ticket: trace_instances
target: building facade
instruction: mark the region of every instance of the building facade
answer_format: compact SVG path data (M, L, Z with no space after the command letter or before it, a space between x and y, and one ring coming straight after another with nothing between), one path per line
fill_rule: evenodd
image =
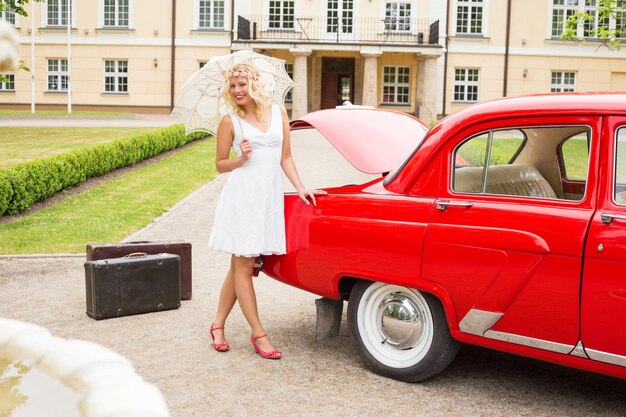
M294 116L344 103L390 108L413 114L428 122L479 101L506 96L557 91L626 91L626 52L609 50L597 40L588 37L582 44L560 40L566 18L578 11L589 11L595 18L577 28L581 36L599 23L598 0L203 0L48 0L27 5L28 18L3 12L1 17L14 24L18 32L22 60L31 71L18 70L0 84L0 107L29 108L34 103L38 109L71 105L76 109L169 112L183 83L211 57L249 48L285 60L287 69L298 85L288 95L287 107ZM624 12L610 18L610 28L626 23ZM71 12L70 31L67 23Z
M626 50L610 51L600 40L588 35L589 31L601 25L599 10L600 0L450 0L450 10L447 25L445 80L445 95L442 113L449 114L475 102L507 96L553 92L626 91ZM580 24L577 30L578 35L586 39L581 43L561 40L561 35L565 29L566 18L578 11L589 13L593 19ZM626 12L621 12L609 19L609 28L623 27L626 22Z

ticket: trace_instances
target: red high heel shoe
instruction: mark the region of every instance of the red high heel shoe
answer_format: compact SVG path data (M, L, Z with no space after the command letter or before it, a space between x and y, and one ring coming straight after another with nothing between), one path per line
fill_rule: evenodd
M214 330L222 330L225 328L223 327L213 327L213 323L210 328L210 333L212 340L213 347L214 347L216 351L221 352L225 352L229 350L231 346L227 343L215 343L215 339L213 333Z
M269 359L280 359L282 356L282 351L275 349L269 352L262 350L257 342L258 339L262 338L267 337L267 334L263 334L259 336L253 336L252 334L250 340L254 347L256 353L258 353L262 358Z

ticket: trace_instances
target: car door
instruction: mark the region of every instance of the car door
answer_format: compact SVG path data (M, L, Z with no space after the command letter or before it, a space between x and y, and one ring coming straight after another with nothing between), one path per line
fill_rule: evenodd
M623 336L626 325L626 117L608 117L605 125L606 139L602 152L603 157L598 200L598 210L593 219L587 240L583 278L581 319L582 339L586 353L591 359L626 366L626 340Z
M584 238L593 212L594 190L589 185L595 183L595 138L600 130L600 117L553 117L501 121L474 126L448 142L442 155L443 170L440 191L425 236L422 278L442 285L452 297L461 332L561 353L570 353L579 339L579 293ZM586 163L584 168L587 186L584 194L573 199L566 199L559 167L562 159L559 153L563 142L577 140Z

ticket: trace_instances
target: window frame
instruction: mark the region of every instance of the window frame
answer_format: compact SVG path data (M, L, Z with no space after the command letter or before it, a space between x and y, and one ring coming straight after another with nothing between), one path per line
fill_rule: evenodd
M103 59L103 94L129 94L129 64L128 59ZM107 91L107 77L113 78L113 91ZM112 62L115 70L112 72L107 72L107 62ZM120 82L120 78L125 78L125 85L126 89L120 92L120 86L122 85ZM123 61L126 65L126 71L119 71L119 64Z
M456 0L455 2L453 14L454 21L453 30L454 36L471 37L487 37L487 22L489 6L488 0ZM479 8L481 9L480 30L476 32L471 32L471 19L472 11ZM467 19L460 19L459 7L468 7L467 15ZM465 20L466 31L459 31L459 25Z
M576 92L577 71L555 70L551 70L550 87L550 93ZM573 86L570 92L569 84L564 83L566 74L573 74L574 82ZM553 83L555 73L556 74L560 74L559 83Z
M409 0L388 0L383 2L383 13L384 33L409 33L413 31L414 22L414 18L413 14L414 10L414 2ZM400 5L404 5L408 6L408 16L397 16L400 12ZM391 6L395 4L397 6L395 16L388 16L389 10L388 6ZM404 28L399 28L400 25L408 25Z
M403 65L404 66L394 65L384 65L382 69L382 75L381 94L380 101L382 105L410 106L411 102L411 66ZM392 87L394 90L393 97L393 101L385 101L385 87ZM398 91L399 88L407 88L407 101L399 101L398 98L400 95ZM384 78L388 75L384 72L389 69L394 69L393 78L394 76L394 82L386 82ZM400 77L404 77L408 78L408 82L404 83L398 81ZM408 74L400 74L400 70L407 70Z
M626 203L619 203L617 200L618 169L618 161L619 139L619 133L623 130L626 137L626 125L619 125L615 130L614 144L613 171L613 175L611 187L611 199L612 203L618 206L622 207L626 206Z
M130 20L131 12L132 0L101 0L102 6L103 23L102 26L104 28L129 28L131 19ZM113 11L113 24L107 24L107 4L106 6L107 1L112 1L114 10ZM121 7L120 2L126 2L126 24L121 24L120 21Z
M552 0L548 3L550 14L549 24L549 38L555 39L559 39L564 31L567 18L577 12L586 12L594 17L590 25L588 20L579 22L576 32L577 37L583 39L598 39L598 36L591 36L587 34L589 27L596 31L600 25L598 8L600 7L599 0L593 0L597 3L593 5L587 5L585 0L578 0L578 5L556 4L554 2L560 2L564 3L568 0ZM616 29L617 19L626 19L626 11L618 11L618 17L609 16L608 29ZM564 10L562 20L556 23L561 27L555 27L555 11ZM623 34L619 39L626 39L626 34Z
M272 31L295 31L296 29L295 25L296 13L296 0L268 0L266 4L267 16L267 30ZM272 9L278 10L279 14L273 14ZM291 16L289 13L285 13L286 10L291 12ZM274 4L272 3L278 3L278 6ZM286 17L291 19L292 20L286 19ZM272 25L277 24L277 27Z
M45 10L45 26L50 27L68 27L68 21L63 22L64 19L67 19L67 11L63 12L63 4L65 4L66 10L72 0L47 0L44 5L43 9ZM75 8L73 1L70 8L72 8L70 18L73 26L73 20ZM53 6L53 2L58 5L57 11L52 16L50 8ZM59 19L55 23L51 23L51 19Z
M561 180L565 182L576 183L585 182L586 184L588 180L589 170L589 161L591 149L591 128L586 133L588 159L586 177L582 179L578 178L569 178L567 175L567 170L566 163L563 152L563 145L567 142L572 139L578 135L573 135L565 139L558 145L557 150L557 158L559 166L559 173L561 177Z
M70 84L69 61L67 58L46 58L46 92L61 93L67 93L69 89ZM50 89L50 76L56 77L58 89ZM51 61L58 61L58 70L52 71L51 72L50 67ZM66 89L62 89L63 81L63 76L67 77ZM64 72L62 69L63 65L62 64L63 61L65 61L66 70Z
M217 30L221 31L226 29L226 18L228 6L228 2L225 0L195 0L194 5L194 18L195 22L194 27L198 30ZM202 6L206 11L202 14ZM216 12L216 7L218 8L217 13Z
M5 10L0 12L0 19L4 20L9 23L13 25L14 27L18 27L18 14L12 11L9 11Z
M453 102L458 103L475 103L480 101L480 68L463 67L461 68L454 68L453 90L452 93L453 98ZM468 91L468 87L476 87L476 100L471 100L467 98L469 94ZM463 99L457 99L456 94L457 96L456 87L460 86L464 87ZM477 71L477 81L469 81L469 71ZM458 70L465 70L464 80L456 80Z
M7 81L0 81L0 92L15 92L15 74L13 73L2 73L1 75L9 78L9 80ZM10 85L12 85L12 88L9 88Z
M356 23L356 18L358 5L358 1L354 0L344 0L350 2L350 7L344 9L343 0L326 0L320 3L323 3L323 11L322 18L323 32L328 36L344 36L353 37L357 32ZM349 21L346 25L341 18L345 13L349 13ZM337 5L337 8L332 8L330 3L336 1ZM337 11L337 16L329 16L332 11ZM343 30L347 28L350 30L345 31Z
M294 63L285 63L285 69L290 78L293 79L293 71ZM290 103L294 102L293 101L293 88L292 88L286 93L285 98L285 102Z

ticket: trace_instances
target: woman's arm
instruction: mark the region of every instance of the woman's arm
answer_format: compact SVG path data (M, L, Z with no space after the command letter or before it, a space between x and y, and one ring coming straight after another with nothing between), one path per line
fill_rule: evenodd
M243 165L249 158L252 151L249 141L246 139L242 139L240 146L242 153L241 155L231 159L229 157L234 138L234 130L232 121L230 116L226 115L221 120L217 130L216 161L216 168L219 173L229 172Z
M316 205L315 195L323 195L327 194L326 191L320 190L309 190L304 187L300 179L294 162L291 154L289 121L286 109L282 106L281 111L283 123L283 137L281 163L282 168L290 182L292 183L301 199L307 204L309 204L307 197L311 197L313 204Z

